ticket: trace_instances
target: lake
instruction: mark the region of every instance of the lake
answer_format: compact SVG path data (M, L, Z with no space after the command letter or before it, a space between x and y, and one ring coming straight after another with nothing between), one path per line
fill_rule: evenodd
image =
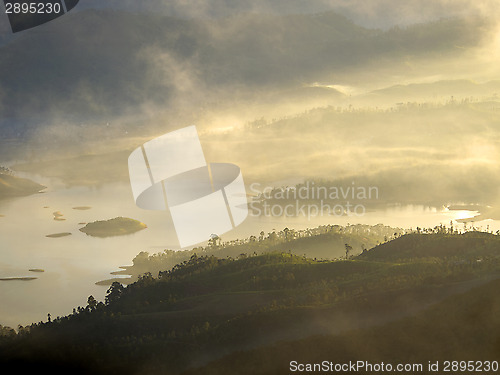
M37 277L34 281L0 281L0 324L15 327L46 320L49 312L53 318L71 313L74 307L85 306L89 295L103 301L108 287L94 285L97 281L110 278L110 272L119 270L119 266L131 264L134 257L141 251L160 252L166 249L179 249L171 218L166 211L147 211L137 208L134 202L129 184L114 184L97 188L81 187L68 188L59 182L45 179L39 176L30 176L36 181L51 187L43 193L21 198L0 201L0 234L0 278L15 277ZM304 217L282 218L249 216L243 224L234 230L221 236L223 240L243 238L285 228L304 229L327 224L382 224L402 228L433 227L442 223L448 225L451 220L472 216L472 212L447 210L421 206L404 206L369 212L361 217L339 217L325 216L308 219ZM131 235L108 238L93 238L79 231L83 223L109 219L120 216L129 217L146 223L148 228ZM491 230L500 229L499 221L482 222L484 229L488 223ZM71 236L56 238L46 238L48 234L70 232ZM53 213L59 211L65 221L55 221ZM92 207L87 210L75 210L74 207ZM42 269L46 272L30 272L29 269Z

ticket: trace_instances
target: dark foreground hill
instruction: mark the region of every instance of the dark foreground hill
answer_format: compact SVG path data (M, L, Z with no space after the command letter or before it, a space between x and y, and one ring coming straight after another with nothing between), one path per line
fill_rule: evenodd
M476 363L483 361L488 364L489 371L471 371L467 373L497 373L495 364L489 365L500 358L500 298L498 294L500 280L495 280L463 294L451 297L431 309L399 321L374 328L354 331L337 335L319 335L298 341L282 342L272 346L250 351L236 353L196 370L185 372L190 375L233 374L290 374L290 363L310 364L326 362L343 363L365 361L372 365L384 363L394 365L401 364L422 365L423 370L418 372L427 374L434 373L428 370L428 363L440 363L439 370L443 371L447 361L472 361L474 368ZM362 374L372 374L367 365L355 373ZM417 373L416 366L406 373Z
M346 362L353 360L392 363L425 363L434 360L496 360L500 352L500 298L497 291L500 284L500 237L478 233L463 234L414 234L401 237L349 260L317 261L285 252L250 256L242 255L237 259L195 255L155 278L145 273L138 282L125 287L116 282L110 287L104 303L89 297L88 306L78 308L70 315L19 329L18 335L7 329L1 329L0 348L0 366L15 365L18 370L61 370L74 373L141 374L288 374L290 360L305 363L320 361ZM426 254L443 248L447 251L433 257ZM409 254L408 243L415 243L413 256ZM390 252L406 253L406 258L398 255L391 258Z

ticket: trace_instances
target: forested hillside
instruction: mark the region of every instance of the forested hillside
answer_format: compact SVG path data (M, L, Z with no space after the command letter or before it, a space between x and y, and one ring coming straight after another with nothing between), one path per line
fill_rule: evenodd
M428 234L409 234L376 247L348 260L322 261L282 252L259 255L241 255L238 259L196 255L155 277L146 273L137 282L126 287L118 283L112 284L104 301L97 301L90 295L87 307L80 307L67 317L49 317L49 321L19 328L17 335L7 329L2 329L0 364L17 364L19 369L64 369L78 372L135 374L226 373L255 374L288 373L289 361L342 360L358 359L398 363L405 359L488 359L498 353L499 300L496 293L500 271L500 237L483 233L449 234L436 232Z
M136 281L138 277L145 273L149 273L156 277L159 272L170 269L176 265L189 260L193 255L202 256L213 256L220 258L237 259L243 257L259 255L267 253L284 252L317 260L330 260L344 258L346 254L346 246L350 248L348 256L354 256L359 254L363 251L388 240L402 235L404 231L399 228L393 228L379 224L374 226L356 224L346 226L328 225L302 230L297 230L286 228L279 231L274 230L268 233L262 232L257 236L251 236L245 239L225 241L219 237L212 237L206 247L201 246L182 251L167 250L153 254L144 251L138 254L133 260L133 265L124 267L123 271L114 272L113 274L131 275L131 280L121 279L117 281L128 283ZM111 284L112 279L99 282L104 285Z

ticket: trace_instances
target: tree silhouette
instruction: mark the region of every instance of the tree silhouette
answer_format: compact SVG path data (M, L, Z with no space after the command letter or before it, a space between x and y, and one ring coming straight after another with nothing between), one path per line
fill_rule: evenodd
M345 245L346 253L346 259L349 259L349 255L352 249L352 245L351 247L350 245L346 243Z
M87 304L89 306L87 306L90 311L92 311L96 309L98 303L96 299L91 295L88 297Z
M109 289L108 288L107 294L105 297L105 301L106 305L108 305L113 302L119 299L125 289L125 287L120 283L116 281L114 282L113 282Z

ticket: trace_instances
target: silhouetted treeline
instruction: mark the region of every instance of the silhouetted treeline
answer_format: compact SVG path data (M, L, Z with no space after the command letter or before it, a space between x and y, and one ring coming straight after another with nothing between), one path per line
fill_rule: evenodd
M159 272L168 270L178 264L187 261L195 254L199 256L212 255L218 258L239 258L243 256L258 255L270 252L289 252L293 254L310 258L327 260L342 258L345 251L345 243L349 243L353 250L351 255L355 255L378 244L403 234L404 230L387 226L380 224L372 226L359 224L345 226L335 225L327 225L301 230L295 230L287 227L279 231L274 230L265 234L264 230L257 235L253 235L247 238L225 241L220 237L216 236L210 239L207 246L201 246L185 251L164 250L163 252L152 254L143 251L134 258L132 267L127 267L126 273L132 274L134 279L147 272L156 277Z

